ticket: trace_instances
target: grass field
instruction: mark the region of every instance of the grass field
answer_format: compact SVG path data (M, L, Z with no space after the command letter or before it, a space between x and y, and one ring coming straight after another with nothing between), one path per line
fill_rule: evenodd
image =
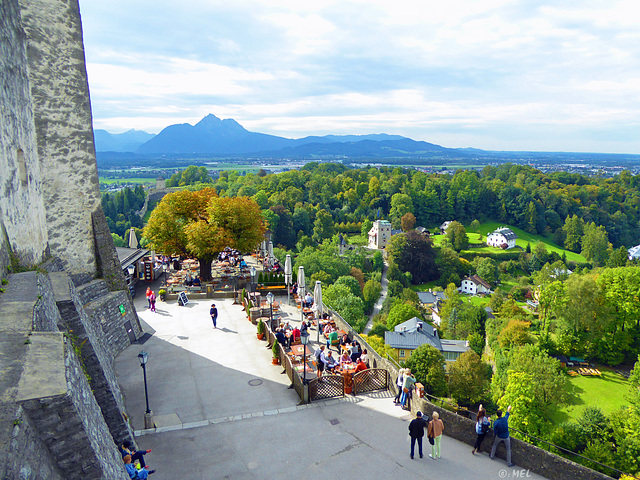
M153 178L109 178L99 177L99 183L109 184L120 183L125 184L129 183L150 184L155 184L157 179Z
M597 406L608 416L624 405L629 403L624 399L629 390L629 383L624 377L611 370L599 367L602 376L583 376L569 377L570 393L569 405L558 412L552 420L556 425L565 421L575 421L580 417L584 409L589 406Z
M561 257L564 252L568 261L583 262L587 260L581 255L564 249L558 246L543 236L531 234L515 227L492 221L480 224L480 234L473 232L467 231L470 243L482 243L486 241L487 235L502 226L506 226L513 230L518 237L515 244L525 250L528 243L533 247L539 242L544 243L548 252L557 252ZM474 248L467 251L480 253L497 252L501 249L486 246L488 247ZM445 235L436 235L431 237L435 245L439 245L444 239ZM466 228L470 228L467 224Z

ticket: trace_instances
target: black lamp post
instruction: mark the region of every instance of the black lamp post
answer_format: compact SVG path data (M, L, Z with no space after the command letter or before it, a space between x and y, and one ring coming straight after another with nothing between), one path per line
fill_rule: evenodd
M309 337L310 335L306 331L302 333L301 333L300 337L301 343L303 347L303 385L307 384L306 383L306 349L309 341Z
M143 370L144 385L145 391L146 408L145 415L145 429L154 428L153 421L152 413L149 406L148 392L146 370L146 366L148 359L148 353L142 350L137 356L139 360L141 366Z
M251 279L251 292L254 293L255 293L256 287L256 276L257 272L255 267L253 265L250 269Z

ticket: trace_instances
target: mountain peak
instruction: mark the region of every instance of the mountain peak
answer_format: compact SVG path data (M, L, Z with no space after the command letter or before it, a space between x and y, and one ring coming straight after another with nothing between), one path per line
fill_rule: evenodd
M195 126L198 127L209 127L213 126L215 127L219 126L222 122L222 120L212 114L208 114L198 122Z

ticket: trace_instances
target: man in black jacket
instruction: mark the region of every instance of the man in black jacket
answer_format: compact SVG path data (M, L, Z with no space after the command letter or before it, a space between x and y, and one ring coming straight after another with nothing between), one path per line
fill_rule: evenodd
M422 416L422 414L419 410L416 414L416 418L411 421L408 428L411 439L411 449L410 458L413 459L414 457L414 449L416 441L417 440L420 458L423 458L422 445L422 441L424 434L424 429L428 427L428 423Z

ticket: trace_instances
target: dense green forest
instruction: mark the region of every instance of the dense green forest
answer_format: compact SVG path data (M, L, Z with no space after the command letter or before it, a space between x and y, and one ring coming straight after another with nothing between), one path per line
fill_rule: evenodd
M640 179L625 171L613 178L590 177L562 172L546 174L528 166L517 165L487 166L482 171L460 170L453 175L429 174L410 169L382 167L378 168L350 169L343 165L310 163L299 170L261 176L252 174L242 176L232 171L223 171L214 185L221 196L252 196L264 210L270 209L278 216L269 218L274 223L275 242L292 248L299 234L312 236L316 213L322 209L330 214L334 224L356 224L379 217L391 220L395 228L400 228L402 215L412 212L418 225L430 227L447 220L455 220L468 225L472 220L492 219L509 224L530 232L545 235L561 246L567 242L568 250L579 251L580 245L575 242L574 232L581 234L586 225L593 223L604 228L614 248L637 244L640 197ZM578 218L572 230L564 228L567 218Z
M138 186L133 189L127 187L115 193L103 193L101 196L102 207L107 218L107 222L111 233L123 238L132 226L139 229L143 226L142 219L135 213L143 207L146 193L142 186Z

